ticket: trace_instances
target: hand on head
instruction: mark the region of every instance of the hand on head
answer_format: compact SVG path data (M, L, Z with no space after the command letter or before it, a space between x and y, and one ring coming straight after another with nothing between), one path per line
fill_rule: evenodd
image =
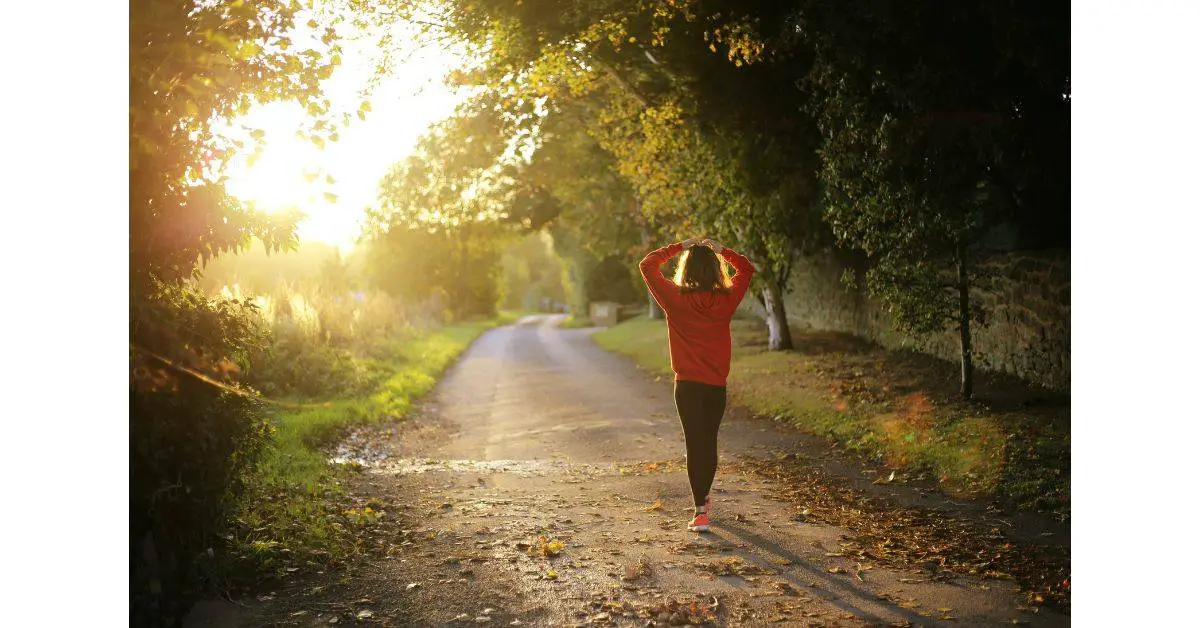
M688 238L680 243L685 250L693 246L706 246L713 250L716 253L720 253L724 247L713 239L705 237L706 238Z

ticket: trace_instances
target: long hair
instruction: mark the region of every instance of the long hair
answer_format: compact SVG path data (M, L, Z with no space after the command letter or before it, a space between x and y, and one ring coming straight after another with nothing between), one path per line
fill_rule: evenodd
M731 281L725 266L710 247L702 245L694 245L685 250L678 261L674 282L680 289L680 293L699 292L727 292L731 286Z

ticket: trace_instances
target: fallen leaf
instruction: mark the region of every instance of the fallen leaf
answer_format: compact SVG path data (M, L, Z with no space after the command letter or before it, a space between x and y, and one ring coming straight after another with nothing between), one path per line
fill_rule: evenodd
M786 595L799 595L798 591L790 584L786 582L775 582L771 585L782 593Z

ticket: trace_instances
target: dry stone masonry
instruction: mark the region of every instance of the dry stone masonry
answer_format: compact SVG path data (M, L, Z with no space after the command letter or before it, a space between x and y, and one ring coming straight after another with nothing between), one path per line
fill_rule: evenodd
M976 365L981 369L1011 373L1048 389L1066 391L1070 386L1070 259L1069 250L998 253L979 264L981 279L971 296L984 306L987 317L984 325L972 324ZM953 330L924 337L915 337L896 330L890 317L878 303L840 281L844 271L853 268L852 263L832 254L801 259L792 273L791 290L785 301L789 320L801 327L851 333L874 341L885 347L912 349L952 361L960 359L957 332Z

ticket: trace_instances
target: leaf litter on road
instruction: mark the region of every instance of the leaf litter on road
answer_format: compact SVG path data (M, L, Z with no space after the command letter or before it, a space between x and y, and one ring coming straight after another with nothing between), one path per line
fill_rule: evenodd
M994 525L929 509L898 506L888 500L866 499L861 490L831 478L828 472L808 464L798 464L790 458L783 461L744 456L732 468L773 480L776 486L772 496L783 501L802 504L806 515L803 520L844 528L850 532L839 551L831 554L881 563L894 567L927 566L922 571L929 574L924 580L948 581L957 573L977 576L986 579L1012 579L1027 592L1033 605L1043 603L1069 611L1069 552L1064 547L1016 542Z

